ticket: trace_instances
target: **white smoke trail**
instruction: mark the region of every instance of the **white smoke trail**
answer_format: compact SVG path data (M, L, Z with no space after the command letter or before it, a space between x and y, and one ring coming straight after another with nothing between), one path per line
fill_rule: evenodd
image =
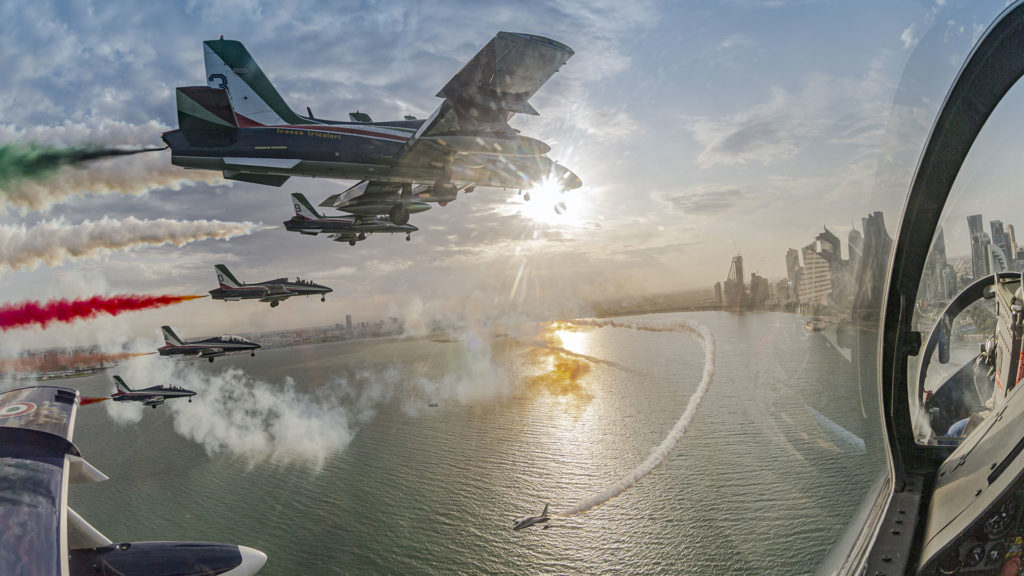
M87 221L76 225L68 224L62 219L43 221L30 228L23 225L0 224L0 271L4 267L12 269L35 268L42 264L53 266L61 264L64 260L98 256L114 250L124 250L146 245L153 246L168 244L179 246L195 241L209 238L226 240L241 235L249 234L261 225L250 222L228 222L213 220L182 221L165 219L145 220L130 217L118 220L105 217L96 221Z
M236 366L217 373L206 372L190 361L178 361L156 358L142 358L122 365L119 370L130 386L143 387L159 384L180 386L197 392L191 403L182 399L170 400L156 409L171 411L175 433L200 444L209 455L223 453L246 460L251 464L264 461L280 463L300 463L320 471L329 456L348 447L359 426L371 420L379 406L391 398L401 381L396 370L382 370L356 375L352 381L344 377L335 379L314 392L300 391L290 376L277 384L254 378ZM148 410L133 402L106 402L107 413L118 425L136 424Z
M648 325L640 323L626 323L607 320L575 321L574 323L581 325L621 327L639 330L661 332L672 331L690 334L699 340L705 352L705 363L701 381L682 414L667 436L645 461L621 478L604 489L563 510L552 512L553 516L566 517L582 513L607 502L623 493L665 461L677 443L683 436L693 420L701 403L713 380L714 370L715 345L713 336L707 328L699 324L685 320L679 325L668 326L662 325Z
M269 382L252 377L240 368L232 367L220 372L211 372L191 360L176 361L154 357L142 357L120 364L119 372L131 386L176 385L198 392L191 403L180 399L168 401L157 409L171 411L175 433L201 445L208 454L225 454L243 459L252 464L265 461L303 464L319 471L331 455L347 448L359 429L375 417L380 407L396 399L402 399L402 407L410 416L431 401L456 400L462 402L481 401L509 391L504 372L493 365L489 346L466 344L464 349L452 348L444 373L435 377L416 375L420 367L401 362L372 363L326 382L311 390L302 390L302 383L285 376L283 382ZM112 420L121 425L136 424L148 411L136 403L106 402L106 410Z
M132 156L95 161L79 167L63 167L51 176L41 180L23 180L9 184L0 190L0 210L9 207L21 212L46 210L75 196L118 193L128 195L140 195L159 188L178 190L187 185L202 183L214 185L227 183L218 172L187 170L171 164L169 152L151 152Z
M170 163L170 152L152 152L138 155L91 162L80 167L64 167L47 178L38 180L28 179L10 183L0 189L0 212L13 207L21 212L45 210L72 197L89 194L106 194L115 193L137 195L165 187L177 190L184 186L199 183L222 185L228 182L215 172L182 169ZM167 127L152 121L140 125L103 121L94 125L70 122L60 125L22 128L8 124L0 124L0 144L31 142L62 147L87 145L92 146L154 146L159 136Z

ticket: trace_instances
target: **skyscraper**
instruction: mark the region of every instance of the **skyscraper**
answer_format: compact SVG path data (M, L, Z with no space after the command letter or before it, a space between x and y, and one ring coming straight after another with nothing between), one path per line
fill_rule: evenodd
M951 299L955 295L957 278L955 270L948 264L945 247L943 230L940 225L938 228L925 264L918 298L930 302L945 302Z
M1007 243L1011 252L1007 256L1013 262L1012 266L1012 270L1016 271L1021 269L1021 260L1020 249L1016 240L1014 226L1011 224L1007 224L1006 229Z
M751 273L750 282L749 299L749 307L757 309L765 306L771 296L770 289L770 284L767 278L761 276L756 273Z
M839 238L829 231L826 227L822 233L818 234L816 240L819 244L820 248L819 255L823 258L831 263L838 263L841 259L841 248Z
M742 255L738 254L733 257L728 276L724 284L724 289L726 305L730 310L739 310L744 307L745 297L745 289L743 271L743 259Z
M991 274L991 270L989 264L989 249L990 241L987 234L984 232L982 214L976 214L967 216L970 236L971 248L972 276L975 280Z
M863 241L861 264L857 271L856 283L859 289L854 300L852 313L857 314L864 313L866 318L875 318L882 298L892 245L892 240L885 228L883 212L877 211L862 219Z
M863 235L856 228L852 228L848 236L848 258L851 271L855 274L858 272L863 251Z
M829 262L821 255L816 250L817 241L803 247L803 267L800 280L800 296L799 300L801 307L810 308L827 306L832 292L832 276Z
M1004 259L1008 264L1012 262L1013 255L1010 254L1004 226L1002 220L990 220L991 237L992 247L998 247L1004 256Z
M787 296L793 299L798 299L799 289L799 280L801 267L799 253L796 249L791 248L787 250L786 257L787 278L789 289Z

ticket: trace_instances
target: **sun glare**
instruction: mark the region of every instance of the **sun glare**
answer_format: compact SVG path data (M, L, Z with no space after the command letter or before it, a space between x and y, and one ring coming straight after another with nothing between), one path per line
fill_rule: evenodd
M521 215L533 222L552 225L577 225L583 222L585 204L582 189L577 189L563 192L560 184L556 179L546 178L533 188L511 197L508 202L514 213Z

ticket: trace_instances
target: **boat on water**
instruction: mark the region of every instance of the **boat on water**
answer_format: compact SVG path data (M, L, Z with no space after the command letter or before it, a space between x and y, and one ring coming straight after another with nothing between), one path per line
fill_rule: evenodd
M825 327L826 323L819 317L815 317L810 320L804 323L804 326L807 331L812 332L822 331Z

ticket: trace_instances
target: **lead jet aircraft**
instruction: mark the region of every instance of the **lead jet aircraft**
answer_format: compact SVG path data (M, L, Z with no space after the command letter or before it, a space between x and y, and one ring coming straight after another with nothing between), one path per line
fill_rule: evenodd
M295 216L283 223L288 231L294 231L308 235L327 234L335 241L346 241L353 246L358 242L364 240L372 233L404 233L408 242L411 238L411 233L419 229L411 224L395 224L385 217L356 215L336 217L327 217L318 213L301 193L292 193Z
M216 357L232 353L249 351L251 356L255 356L255 349L261 348L259 344L235 335L225 335L194 341L185 341L178 337L169 326L161 326L166 345L158 349L159 354L163 356L194 356L198 358L206 358L212 363Z
M42 386L17 389L0 394L0 495L0 575L88 576L93 575L143 576L246 576L256 574L266 562L266 554L244 546L199 542L112 542L68 506L68 483L90 483L104 481L108 478L84 459L72 440L79 396L76 390L65 388Z
M470 192L478 186L527 190L547 180L557 182L563 190L579 188L583 182L571 171L548 158L549 145L522 135L507 123L515 113L538 115L528 100L575 53L567 46L552 39L530 34L499 32L436 95L445 100L426 121L409 117L398 121L374 122L364 113L350 114L350 122L316 119L308 107L306 116L299 115L288 106L243 45L237 41L220 39L203 42L207 85L176 88L179 128L161 135L172 151L172 164L187 168L223 171L224 178L280 187L291 176L324 177L361 181L344 192L327 199L328 205L353 214L388 215L395 225L407 224L410 213L425 210L428 202L445 204L456 199L458 191Z
M239 281L224 264L218 264L214 266L219 284L219 288L210 291L211 298L227 301L238 301L244 299L257 299L261 302L269 302L271 307L277 307L281 301L293 296L306 295L321 295L321 302L325 301L325 295L333 291L331 288L298 278L292 283L286 278L280 278L263 282L249 284Z
M516 521L513 526L513 530L518 530L539 524L548 522L550 518L548 515L548 505L546 503L540 516L531 516L525 517ZM546 525L541 528L546 529L550 527L550 525Z
M140 402L145 406L150 406L154 409L168 399L185 397L191 404L191 397L197 394L194 391L174 386L164 386L160 385L134 391L118 374L113 376L117 392L110 397L115 401L131 401Z

